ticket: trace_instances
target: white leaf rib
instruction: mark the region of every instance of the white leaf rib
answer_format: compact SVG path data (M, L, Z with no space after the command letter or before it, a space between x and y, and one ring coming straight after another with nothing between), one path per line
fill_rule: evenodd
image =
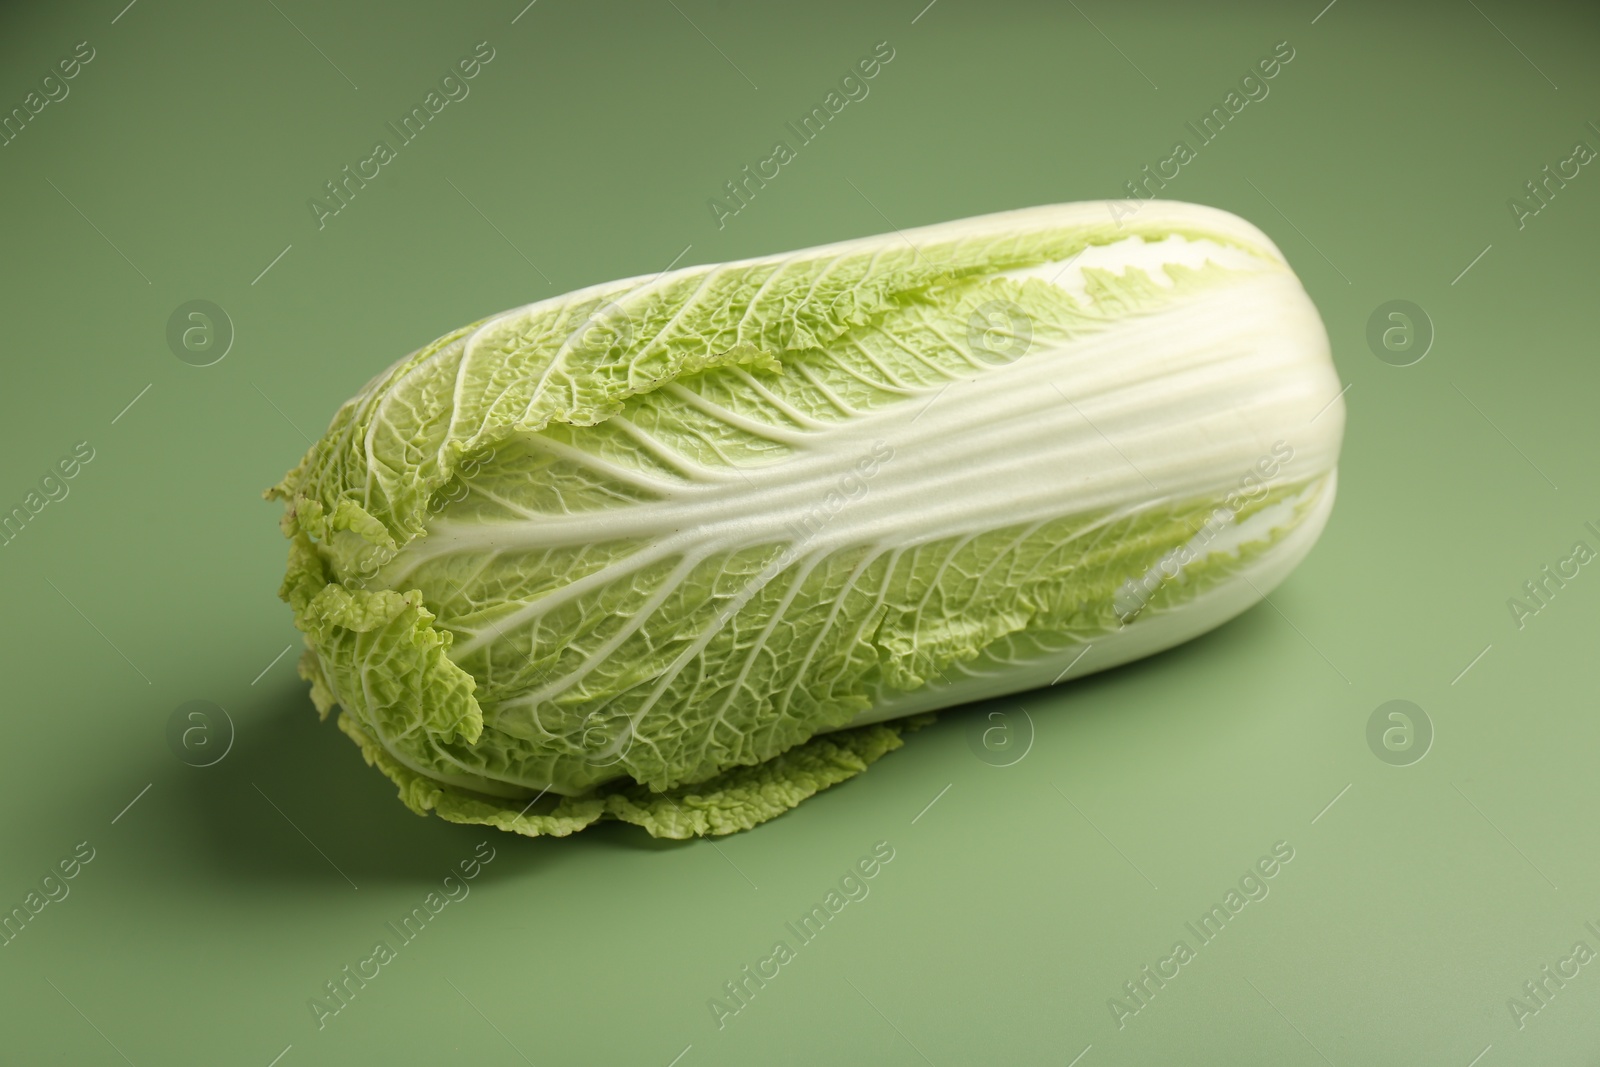
M739 472L745 465L728 454L720 443L714 440L698 427L686 423L682 425L681 432L696 439L716 456L727 469Z
M818 379L803 360L793 365L799 374L818 390L829 403L842 414L848 418L858 418L867 414L851 406L841 398L829 387Z
M941 324L930 320L925 324L927 329L935 336L949 349L955 351L963 357L970 366L979 371L992 370L995 364L973 358L957 340L949 336Z
M911 438L887 425L883 431L909 459L896 459L895 477L873 482L873 493L903 504L918 497L915 485L924 467L952 470L954 478L971 478L961 467L981 468L985 476L1008 476L1020 485L1009 505L1018 522L1034 517L1028 509L1058 512L1060 487L1048 478L1017 478L1015 474L1031 468L1038 457L1013 446L1018 434L1054 439L1060 456L1049 460L1051 470L1093 459L1090 467L1108 488L1123 482L1142 499L1148 497L1143 474L1190 480L1192 468L1207 468L1217 461L1209 455L1178 455L1161 468L1131 468L1121 456L1098 458L1108 447L1099 430L1123 434L1124 448L1135 447L1143 453L1163 451L1162 439L1177 431L1139 416L1150 404L1139 392L1106 397L1104 403L1090 408L1089 389L1078 390L1082 406L1097 413L1092 424L1061 407L1053 392L1030 389L1011 394L1005 419L993 418L976 396L965 405L950 405L959 421L951 424L946 418L925 421ZM505 523L460 533L462 541L513 547L576 543L587 540L662 536L688 525L705 525L707 514L738 511L731 496L716 504L705 489L658 508L654 501L574 522ZM837 472L811 463L799 468L789 463L752 466L744 477L760 479L771 499L761 504L762 509L782 508L781 500L823 496ZM974 521L993 522L989 513L976 514L945 500L934 511L951 513L942 525L930 521L920 536L963 531ZM943 462L958 442L960 458L949 468ZM454 532L442 526L435 534L451 540ZM1232 480L1223 470L1219 484ZM736 483L730 487L740 495L745 491ZM897 471L909 461L911 465L903 475Z
M639 725L654 707L661 697L692 660L699 657L706 647L727 625L730 620L737 614L737 610L731 613L717 612L712 621L697 639L677 656L670 667L664 672L646 700L632 716L633 728L637 734ZM752 597L766 587L777 575L765 573L750 591Z
M885 330L878 330L875 335L886 339L908 357L921 363L950 381L959 380L962 376L927 358L921 350L909 344L896 333ZM946 347L955 352L960 359L973 369L980 370L985 369L986 365L972 359L968 353L958 346L947 344Z
M633 573L677 551L674 544L661 544L612 562L570 583L525 603L516 611L484 629L466 629L462 631L473 634L468 640L453 646L452 652L457 660L478 650L508 629L514 632L531 620L545 615L553 608L577 598L592 589Z
M1052 546L1050 550L1039 555L1022 577L1016 577L1014 569L1008 581L1021 582L1033 578L1046 561L1062 553L1066 547L1092 534L1095 538L1090 547L1083 552L1085 556L1098 545L1111 525L1130 519L1162 505L1162 500L1147 504L1134 504L1118 510L1106 513L1093 521L1077 528L1069 536Z
M615 425L666 466L678 472L689 481L702 484L732 481L738 473L728 464L729 470L718 470L700 463L668 446L621 414L607 420L608 424Z
M574 343L578 335L577 326L593 317L593 310L586 313L583 320L569 326L574 316L573 312L590 298L594 299L594 311L609 304L622 308L624 301L633 302L642 294L650 292L656 287L656 281L639 284L616 283L614 291L606 286L597 286L568 295L560 307L560 323L567 332L561 343L548 359L539 379L529 394L530 398L537 397L543 390L555 368L567 366L567 358L574 350Z
M813 276L804 296L796 306L796 314L809 306L818 287L840 264L852 258L850 252L838 252ZM882 249L870 252L867 264L863 272L863 276L868 276L882 253Z
M628 721L628 730L619 733L617 737L610 740L605 749L598 752L585 752L586 758L592 762L597 762L600 757L613 756L618 757L610 763L618 763L628 753L620 751L626 742L628 752L641 738L635 732L632 722ZM639 686L635 685L621 690L616 694L603 700L586 714L583 721L588 722L599 720L610 707L623 697L632 693ZM584 751L580 734L579 751ZM659 753L659 749L648 741L647 743ZM561 735L564 741L571 735Z
M683 581L710 553L700 553L686 556L665 576L642 605L632 611L627 622L585 658L583 662L556 680L532 691L502 702L502 706L508 707L540 704L569 689L585 678L651 619L666 598L681 586Z
M464 408L464 388L468 368L471 364L475 348L470 344L464 343L461 356L457 363L457 369L452 389L452 397L450 417L440 443L440 447L436 454L436 461L443 468L450 443L454 440L457 421ZM464 342L476 335L475 330Z
M673 383L660 391L680 400L687 405L736 429L770 441L792 447L803 447L814 435L785 430L765 424L730 410L677 383Z
M879 613L886 605L889 591L905 549L901 547L896 547L890 551L882 583L871 607L863 614L861 623L850 641L853 646L869 645L875 653L879 651L875 643L865 639L866 630L870 626L875 627L881 623ZM848 655L845 664L829 679L826 689L831 692L849 666Z
M482 553L481 559L477 566L436 604L441 613L449 598L463 594L494 564L499 560L501 554L497 549Z
M448 358L459 346L462 362L466 360L470 346L490 328L522 314L544 302L538 302L498 315L486 320L469 333L445 346L407 370L380 390L369 394L371 421L364 441L367 464L367 474L363 497L366 508L371 507L371 488L381 468L373 446L378 428L392 424L386 416L391 406L403 395L409 405L411 398L405 389L408 382ZM438 461L443 462L443 450L448 448L451 438L448 432L441 442L441 452L437 454ZM453 410L451 422L453 427L456 414Z
M878 474L865 501L853 504L848 520L833 523L820 534L829 544L848 542L857 526L866 528L912 506L923 507L924 526L910 537L918 543L993 525L992 512L962 505L965 490L923 504L926 471L949 470L946 480L984 485L1000 478L1015 486L1006 505L1015 522L1062 514L1061 486L1048 474L1088 462L1101 487L1096 493L1114 511L1130 501L1150 502L1145 477L1152 475L1197 493L1207 490L1193 480L1198 472L1213 472L1217 489L1235 481L1222 453L1175 453L1159 467L1132 468L1121 454L1112 462L1099 429L1121 434L1124 446L1144 455L1172 452L1165 441L1179 430L1141 417L1125 426L1116 411L1127 411L1130 419L1150 406L1139 394L1107 398L1109 415L1097 408L1093 425L1060 407L1052 392L1030 389L1011 398L1005 419L992 418L977 396L961 407L956 425L941 417L916 426L917 436L910 440L886 426L883 433L900 446L891 475ZM491 527L438 525L427 551L435 553L483 545L510 548L580 544L598 540L656 539L699 528L703 537L720 537L738 544L781 535L782 522L824 496L839 473L820 456L750 467L746 486L702 487L670 503L650 502L569 520L500 523ZM1041 456L1013 447L1018 435L1053 439L1055 454ZM840 447L864 448L874 429L863 425L860 445ZM1086 515L1098 509L1085 499Z
M1022 532L994 556L974 578L974 587L981 588L993 568L1003 559L1011 561L1011 572L1005 581L1006 588L1016 588L1018 584L1015 575L1016 553L1021 544L1035 534L1049 520L1041 519L1023 527Z
M409 547L396 556L381 575L383 588L396 589L404 587L413 574L422 566L443 556L425 556L414 554ZM467 577L455 583L445 595L429 605L439 619L441 625L449 625L443 621L443 609L452 597L463 593L492 565L500 559L500 550L491 548L480 552L478 562Z
M941 262L969 249L983 249L994 262L1016 258L1025 232L1056 231L1066 243L1063 247L1081 247L1089 242L1101 204L1079 204L1026 209L985 218L918 228L898 237L920 241L932 259ZM1168 236L1184 227L1207 229L1222 243L1247 249L1282 267L1282 258L1264 235L1248 224L1222 213L1188 206L1164 205L1167 215L1134 227L1142 241ZM797 253L746 260L724 266L746 269L777 263L830 261L813 281L801 308L810 302L818 285L841 263L865 258L868 270L892 249L898 253L899 245L885 237L856 239ZM558 302L565 308L591 298L597 301L626 299L630 294L663 287L669 273L672 283L696 267L658 275L652 279L634 278L593 286L564 296L534 302L495 317L467 338L474 341L484 329L518 316L527 317ZM447 354L440 351L390 385L372 384L364 393L379 391L385 404L399 391L405 380ZM370 507L374 480L380 471L369 452L367 475L361 494ZM1004 227L1012 227L1009 234L1000 233Z
M868 363L882 375L885 382L896 389L908 392L914 392L923 387L910 385L897 377L886 367L882 365L874 355L862 344L859 336L853 334L849 340L849 344L866 359Z
M832 629L849 595L854 589L856 582L874 560L883 554L883 548L873 545L862 557L843 584L838 595L834 597L828 614L789 685L785 687L781 703L777 709L779 718L787 717L794 692L801 680L805 679L811 663L822 643Z
M969 533L956 539L944 556L912 614L911 630L914 635L923 632L922 617L928 601L935 591L940 589L940 584L951 563L959 552L974 540L976 533Z
M784 276L792 264L799 258L790 254L774 264L772 269L757 290L749 299L745 311L733 329L737 341L745 341L745 328L751 316L761 305L762 298L774 281ZM759 324L756 331L759 336Z
M764 649L773 631L780 621L788 621L786 613L807 578L820 560L820 556L813 554L800 559L794 579L780 602L771 613L766 624L754 642L737 676L728 688L728 695L715 713L714 724L723 722L725 714L742 688L759 653Z
M564 459L597 472L607 478L656 494L661 498L668 499L685 487L681 484L661 481L642 472L628 469L586 450L538 433L523 433L518 438L529 448Z
M476 483L467 483L465 487L468 493L489 501L526 521L536 521L541 518L545 517L546 513L505 498L498 494Z
M632 365L636 365L647 357L657 346L664 346L668 334L680 323L690 310L698 308L700 297L714 280L727 272L727 265L720 265L711 268L704 273L694 291L683 299L677 310L667 322L656 332L654 336L632 355Z
M365 460L365 475L362 490L362 507L370 512L373 506L372 496L374 485L382 481L381 471L386 467L378 461L375 444L379 431L392 425L387 416L391 406L397 403L405 382L417 374L423 367L429 367L463 344L465 339L457 339L406 372L376 395L376 402L371 410L370 421L363 439L363 452Z
M802 429L819 431L831 428L832 424L815 418L794 407L765 386L749 372L742 367L733 367L729 370L750 389Z
M911 389L874 381L857 371L832 353L825 351L817 358L832 364L848 376L875 390L903 396L912 396L927 390Z

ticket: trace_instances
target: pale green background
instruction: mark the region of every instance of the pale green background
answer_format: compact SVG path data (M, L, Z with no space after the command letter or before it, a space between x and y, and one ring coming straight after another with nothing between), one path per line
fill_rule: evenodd
M1600 519L1594 412L1600 167L1590 166L1519 232L1506 201L1582 137L1600 148L1600 21L1592 4L1437 3L1011 4L926 2L768 6L707 0L455 4L187 3L113 0L91 5L8 5L0 19L0 107L8 109L81 39L98 55L0 158L6 253L0 503L9 508L78 440L97 457L0 555L7 772L0 786L0 903L9 908L81 840L97 857L0 957L0 1062L97 1065L418 1063L705 1064L1283 1064L1581 1064L1600 1054L1600 965L1588 966L1519 1033L1505 1002L1600 920L1595 646L1600 566L1591 565L1519 632L1505 601ZM748 834L677 846L614 826L566 840L526 840L413 817L331 723L318 724L288 655L253 680L296 635L274 592L286 550L259 492L291 465L341 401L387 363L447 329L505 307L669 263L723 260L1035 203L1113 196L1283 39L1297 57L1166 192L1246 215L1278 240L1325 315L1350 410L1338 506L1319 547L1267 606L1180 650L1114 673L994 705L1037 726L1032 751L1013 767L986 766L968 745L982 712L954 711L867 774ZM720 1033L705 1004L879 839L897 851L871 887ZM480 40L497 51L470 89L320 233L305 203ZM1120 1032L1106 1003L1278 839L1297 851L1270 888ZM498 853L481 878L319 1033L306 1002L488 835ZM881 39L897 55L847 110L724 230L705 203ZM180 764L164 741L169 714L191 698L223 704L239 730L229 756L206 770ZM1368 715L1394 697L1418 702L1438 731L1431 753L1412 767L1386 766L1366 746ZM1415 367L1385 366L1363 339L1374 307L1403 297L1430 312L1438 340ZM167 350L168 314L195 297L226 307L238 339L221 363L196 369Z

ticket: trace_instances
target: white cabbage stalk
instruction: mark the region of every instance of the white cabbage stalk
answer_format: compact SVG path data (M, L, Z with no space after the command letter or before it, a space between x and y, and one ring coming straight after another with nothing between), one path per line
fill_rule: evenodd
M627 819L663 836L733 832L773 816L893 750L920 713L1054 683L1159 651L1219 625L1269 593L1310 550L1331 509L1344 413L1323 327L1309 298L1270 240L1245 221L1213 209L1157 200L1119 225L1105 203L1068 204L1015 211L779 255L608 283L523 307L447 335L387 370L340 410L325 437L276 488L293 545L284 592L307 639L301 668L323 713L340 704L340 724L417 811L529 833L568 833L601 818Z

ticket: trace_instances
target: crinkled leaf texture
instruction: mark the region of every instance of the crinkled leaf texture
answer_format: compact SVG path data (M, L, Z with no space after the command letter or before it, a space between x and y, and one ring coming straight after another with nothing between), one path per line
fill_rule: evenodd
M939 707L1031 688L1152 653L1217 625L1269 592L1311 548L1332 503L1344 413L1320 318L1277 250L1256 228L1224 212L1166 201L1138 206L1086 203L1026 209L775 256L618 281L525 306L446 335L385 371L338 411L325 436L274 489L292 547L283 591L308 645L300 668L322 713L341 706L340 725L415 811L530 834L565 835L606 817L635 823L662 837L720 834L750 827L863 770Z

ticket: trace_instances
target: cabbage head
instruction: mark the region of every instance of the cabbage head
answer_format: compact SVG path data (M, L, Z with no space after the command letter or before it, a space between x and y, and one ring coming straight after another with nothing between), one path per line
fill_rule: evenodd
M307 645L299 667L313 697L417 812L534 835L563 835L609 817L670 837L730 833L756 824L865 769L939 708L1050 684L1155 652L1216 626L1262 598L1306 554L1329 515L1344 414L1321 319L1276 247L1252 225L1212 208L1156 202L1054 204L772 256L631 278L532 303L452 331L396 363L340 408L324 436L274 490L291 546L283 592Z

